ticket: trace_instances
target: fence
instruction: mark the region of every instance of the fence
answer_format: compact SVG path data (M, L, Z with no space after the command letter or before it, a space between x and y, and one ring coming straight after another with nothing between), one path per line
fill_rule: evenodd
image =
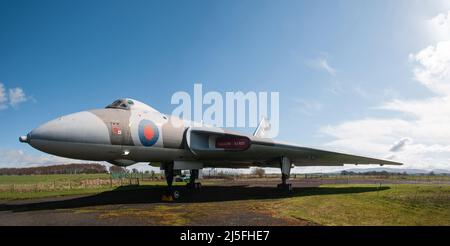
M159 175L142 174L140 173L137 174L127 173L119 174L112 174L107 178L83 179L73 179L61 180L45 181L33 183L24 183L0 184L0 192L29 192L52 191L56 191L78 189L92 189L114 187L129 185L140 185L144 181L158 181L164 179Z

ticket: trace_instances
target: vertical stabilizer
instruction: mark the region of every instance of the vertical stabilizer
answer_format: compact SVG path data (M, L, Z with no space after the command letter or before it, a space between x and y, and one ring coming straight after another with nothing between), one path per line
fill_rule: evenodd
M262 138L266 137L268 133L270 130L270 122L264 117L263 117L255 131L253 135L257 137L261 137Z

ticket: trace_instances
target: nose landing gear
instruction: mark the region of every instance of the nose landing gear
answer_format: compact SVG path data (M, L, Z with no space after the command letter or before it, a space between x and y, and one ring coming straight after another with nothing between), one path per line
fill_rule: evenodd
M162 196L161 200L167 202L172 202L176 199L179 198L179 192L173 190L174 167L174 163L172 162L168 163L164 163L162 164L164 169L165 178L168 186L167 189L167 190Z
M162 163L162 166L161 166L164 171L165 176L167 184L167 189L166 191L162 196L161 200L167 202L172 202L179 198L181 196L180 195L179 191L174 190L173 187L173 180L175 175L174 168L174 163L172 162L168 162L166 163ZM199 169L191 169L190 172L190 176L189 181L186 185L188 189L197 189L201 188L201 183L199 182L195 182L196 179L198 179L199 173Z

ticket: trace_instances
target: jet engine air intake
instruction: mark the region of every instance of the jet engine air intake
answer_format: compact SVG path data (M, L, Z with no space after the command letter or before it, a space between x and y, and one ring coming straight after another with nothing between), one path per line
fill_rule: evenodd
M227 132L221 131L214 131L214 129L207 129L209 130L190 128L187 133L187 140L188 146L192 153L198 156L201 155L207 155L224 153L226 151L244 151L250 148L251 144L251 139L245 136Z

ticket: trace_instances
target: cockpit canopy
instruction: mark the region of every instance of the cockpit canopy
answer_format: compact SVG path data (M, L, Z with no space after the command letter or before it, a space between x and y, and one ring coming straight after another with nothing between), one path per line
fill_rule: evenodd
M126 110L130 110L132 104L133 105L134 105L134 101L129 99L119 99L115 101L107 106L105 107L107 108L122 109Z
M151 112L158 112L158 111L151 107L143 103L133 99L127 98L123 98L116 100L112 103L109 105L105 107L107 108L120 109L127 110L131 110L135 109L148 111Z

